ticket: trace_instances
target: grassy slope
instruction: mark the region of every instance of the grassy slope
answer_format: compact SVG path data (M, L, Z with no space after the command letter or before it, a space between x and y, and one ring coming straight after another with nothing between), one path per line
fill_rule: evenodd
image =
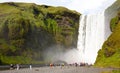
M99 50L97 59L95 65L95 66L104 67L109 67L120 68L120 13L118 13L118 16L117 16L111 20L111 29L112 33L105 43L104 42L103 46L101 50Z
M48 46L49 47L53 45L61 45L67 48L76 46L78 31L79 22L79 18L80 14L74 11L71 11L63 7L54 7L43 5L41 6L30 3L1 3L0 6L0 64L4 64L17 63L32 63L30 62L39 63L33 61L43 61L42 52L45 48L46 50Z
M114 70L110 71L105 71L101 73L120 73L120 70Z

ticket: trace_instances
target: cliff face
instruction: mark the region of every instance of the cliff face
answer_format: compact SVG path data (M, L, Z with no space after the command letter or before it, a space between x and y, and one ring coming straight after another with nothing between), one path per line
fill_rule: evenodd
M113 17L110 22L110 28L112 32L108 39L105 41L103 45L101 50L99 50L97 58L95 65L97 66L104 67L113 67L120 68L120 1L116 1L112 6L107 9L108 11L107 12L112 14L109 14L111 15L107 14L108 15L111 17Z
M105 25L106 23L105 27L106 25L105 30L105 39L107 39L107 36L108 38L111 33L111 31L109 27L110 27L110 23L111 19L115 17L116 16L117 16L118 11L120 8L120 1L118 1L116 2L105 10Z
M1 3L0 6L0 64L13 63L30 63L34 61L43 61L43 59L42 52L48 48L49 47L57 45L62 46L66 49L73 47L76 47L78 32L79 22L79 18L80 14L74 11L71 11L65 8L61 7L54 7L43 5L39 6L39 5L23 3Z

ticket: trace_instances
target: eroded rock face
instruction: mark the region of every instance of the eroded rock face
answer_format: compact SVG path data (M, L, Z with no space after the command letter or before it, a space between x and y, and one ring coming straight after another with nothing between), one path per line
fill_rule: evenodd
M43 5L38 5L30 3L1 3L0 6L0 50L1 48L0 54L3 58L0 58L1 62L3 63L11 63L9 62L5 61L4 58L10 58L12 64L13 60L15 60L14 63L18 62L17 61L15 58L16 56L20 58L25 58L28 63L30 62L29 60L37 60L42 60L43 59L42 54L42 52L52 46L56 45L63 46L65 50L66 49L77 46L77 38L78 34L79 20L80 14L74 11L71 11L63 7L54 7ZM25 61L21 62L19 63L25 63ZM30 59L28 60L27 61L28 57ZM14 58L12 57L13 55L14 57Z

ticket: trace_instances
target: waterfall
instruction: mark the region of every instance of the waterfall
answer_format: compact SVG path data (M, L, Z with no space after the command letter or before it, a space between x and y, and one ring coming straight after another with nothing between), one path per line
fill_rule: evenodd
M104 16L104 12L102 12L95 14L81 15L80 22L79 30L78 41L77 48L80 52L81 54L80 58L81 56L81 62L85 62L91 64L91 63L93 64L95 62L97 55L98 50L101 49L102 46L104 41L105 41L105 27Z
M113 18L117 12L117 11L119 7L119 2L118 2L112 6L113 7L107 8L108 7L101 9L99 9L101 10L97 13L93 11L91 11L95 14L83 14L80 16L80 19L79 32L77 44L77 50L76 48L70 49L61 54L60 59L61 60L67 62L69 64L78 63L78 64L82 62L84 63L93 64L94 64L94 63L96 59L98 50L101 49L104 42L109 37L111 33L110 28L110 22L111 18ZM113 4L116 1L114 0ZM99 12L102 11L104 12ZM89 11L87 12L89 13Z

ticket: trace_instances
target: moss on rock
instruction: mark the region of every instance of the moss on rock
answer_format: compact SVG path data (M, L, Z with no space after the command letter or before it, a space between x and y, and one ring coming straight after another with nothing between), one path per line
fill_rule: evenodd
M25 61L20 60L20 63L28 63L30 62L26 60L29 59L27 60L39 61L43 61L42 51L43 51L49 47L55 45L59 45L63 46L67 49L72 47L76 47L78 33L79 19L80 14L74 11L68 10L67 8L61 7L55 7L43 5L38 5L30 3L17 3L10 2L6 3L0 3L0 62L5 63L14 63L18 62L18 59L21 58L25 58ZM9 58L9 62L8 60Z

